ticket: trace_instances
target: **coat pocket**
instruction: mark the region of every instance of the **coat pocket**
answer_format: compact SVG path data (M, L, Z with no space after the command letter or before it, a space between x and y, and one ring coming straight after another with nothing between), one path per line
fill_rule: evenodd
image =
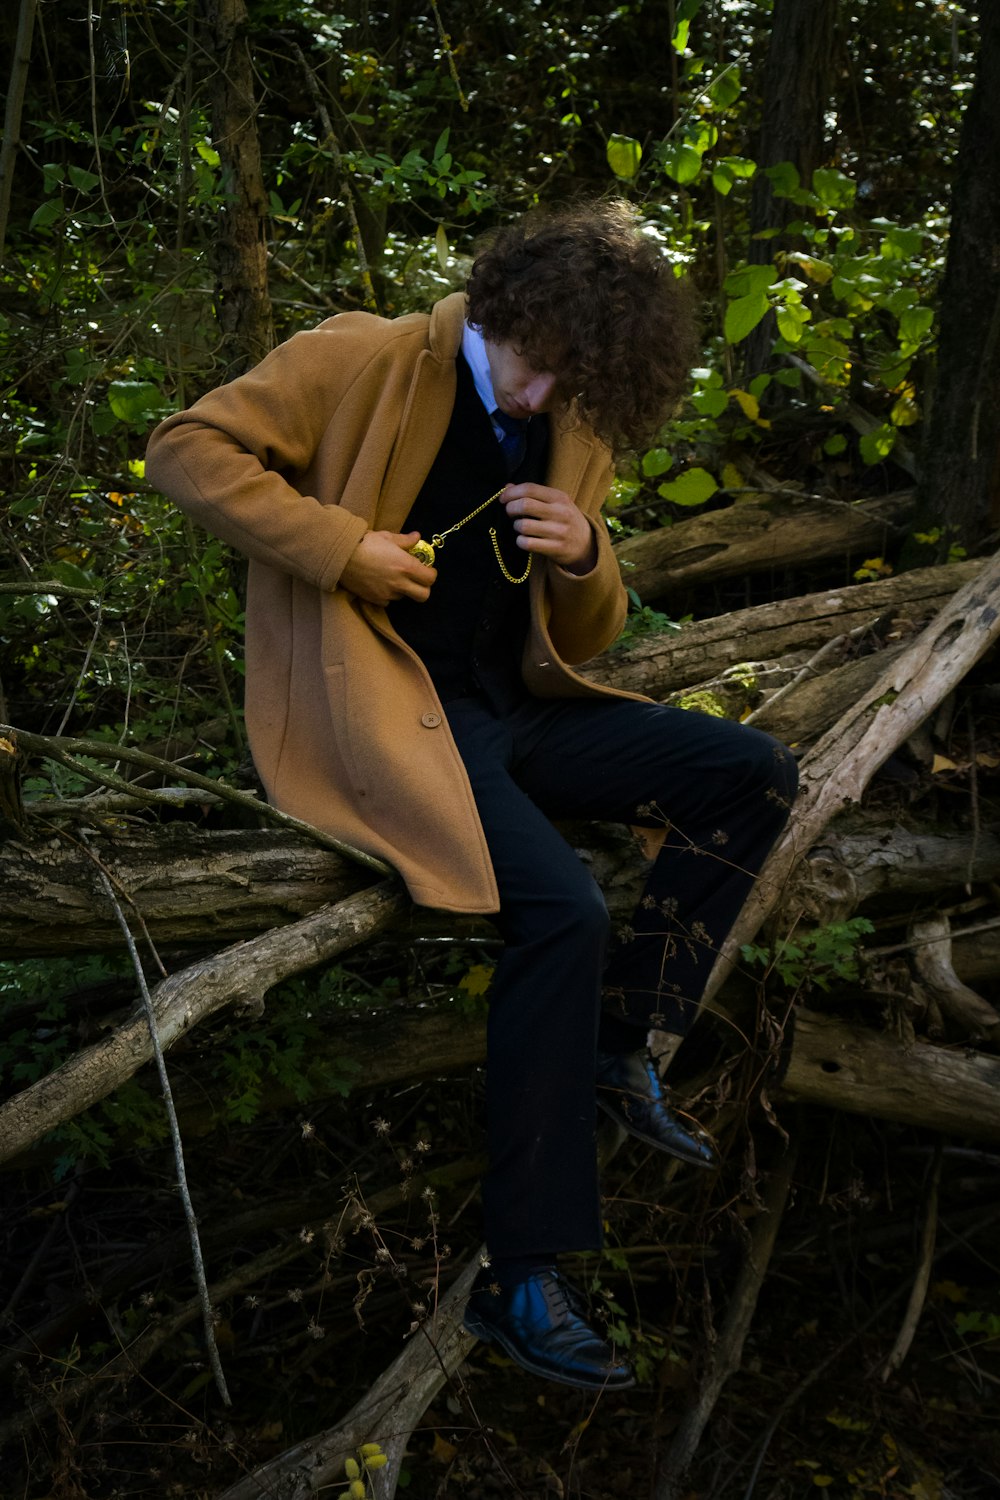
M348 800L355 799L370 808L373 791L371 758L363 752L368 739L372 692L359 690L357 672L348 670L341 661L325 665L324 672L335 751L343 772L342 792Z

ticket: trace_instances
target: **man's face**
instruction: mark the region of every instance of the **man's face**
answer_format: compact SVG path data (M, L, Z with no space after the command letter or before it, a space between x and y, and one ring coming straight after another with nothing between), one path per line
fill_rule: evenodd
M537 371L510 344L496 343L484 340L490 370L495 399L500 410L509 416L523 419L549 410L553 403L557 381L556 375L548 371Z

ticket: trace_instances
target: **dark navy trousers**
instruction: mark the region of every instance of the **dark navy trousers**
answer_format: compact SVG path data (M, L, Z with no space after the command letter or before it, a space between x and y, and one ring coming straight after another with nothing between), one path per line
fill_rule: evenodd
M505 943L489 995L487 1086L488 1171L482 1184L486 1240L492 1255L520 1256L599 1248L602 1238L596 1159L595 1051L640 1048L651 1026L682 1035L690 1025L720 945L732 926L756 875L788 816L797 781L794 759L786 748L762 732L691 711L625 700L525 700L499 713L483 698L466 697L446 703L448 721L469 775L499 887L501 910L494 920ZM627 930L612 936L604 898L588 869L549 820L591 818L669 829Z

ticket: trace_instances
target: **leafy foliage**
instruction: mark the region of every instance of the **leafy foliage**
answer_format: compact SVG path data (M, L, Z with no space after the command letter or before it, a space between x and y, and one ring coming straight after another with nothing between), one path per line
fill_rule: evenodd
M792 937L778 940L774 947L752 944L741 945L741 954L747 966L762 966L768 973L775 972L785 987L796 991L816 987L827 992L836 982L854 982L860 978L860 937L875 931L872 922L864 917L855 917L844 921L797 933Z

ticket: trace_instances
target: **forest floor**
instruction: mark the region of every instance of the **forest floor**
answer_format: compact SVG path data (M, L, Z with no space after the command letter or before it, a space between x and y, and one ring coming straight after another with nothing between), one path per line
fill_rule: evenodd
M3 1496L42 1500L169 1496L209 1500L269 1457L337 1421L364 1393L461 1262L476 1251L477 1207L466 1182L429 1200L416 1191L403 1201L384 1184L418 1167L449 1169L460 1142L478 1139L479 1086L463 1081L413 1089L365 1109L337 1100L188 1144L210 1280L278 1244L293 1257L221 1304L216 1336L235 1404L226 1410L213 1386L197 1318L171 1336L126 1385L101 1379L111 1358L193 1294L171 1156L165 1148L149 1149L51 1181L8 1178L3 1232L7 1347L24 1331L37 1353L22 1352L10 1369L15 1411L42 1402L5 1448ZM801 1109L780 1119L800 1144L793 1191L738 1374L726 1385L680 1495L686 1500L798 1500L821 1490L839 1500L995 1500L1000 1493L1000 1156L949 1142L942 1155L934 1266L913 1347L897 1373L882 1378L913 1282L937 1147L932 1136L857 1119ZM642 1380L631 1392L598 1397L534 1379L480 1345L426 1414L410 1443L401 1481L414 1500L453 1496L653 1497L682 1404L698 1378L699 1356L721 1322L765 1177L784 1147L780 1131L759 1114L738 1137L721 1172L692 1179L637 1143L627 1143L606 1173L608 1250L573 1267L599 1318L631 1343ZM94 1376L82 1399L52 1411L80 1371ZM368 1204L389 1196L397 1205L372 1212ZM385 1132L379 1122L391 1104L395 1123Z

